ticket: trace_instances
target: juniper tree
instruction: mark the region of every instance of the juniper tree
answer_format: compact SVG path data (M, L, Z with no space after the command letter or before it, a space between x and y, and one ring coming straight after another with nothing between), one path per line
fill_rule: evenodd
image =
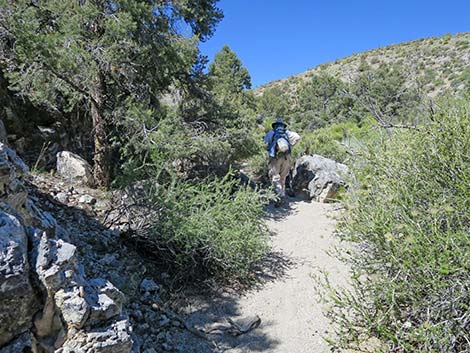
M179 80L189 79L199 58L197 42L208 38L213 32L216 24L222 17L222 13L215 5L218 0L160 0L156 1L136 0L49 0L45 1L17 0L0 0L0 68L10 82L10 88L28 97L34 104L46 106L52 110L67 111L79 106L93 122L94 154L94 171L98 185L109 185L111 175L112 137L124 131L117 131L117 122L128 115L129 110L151 110L159 107L158 96Z

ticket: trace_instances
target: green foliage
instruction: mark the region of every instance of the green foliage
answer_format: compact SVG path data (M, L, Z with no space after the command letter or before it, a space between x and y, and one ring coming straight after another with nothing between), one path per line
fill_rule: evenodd
M250 266L262 256L267 249L267 235L262 217L264 208L262 194L247 187L242 187L237 179L230 173L223 178L208 180L201 182L179 181L175 179L169 185L153 187L154 201L161 209L154 231L145 237L150 246L155 246L164 258L171 263L172 268L185 277L204 274L215 275L221 277L231 277L242 278L247 275Z
M446 102L419 130L398 130L392 135L377 142L364 151L355 168L357 183L349 197L348 211L341 228L347 239L357 243L358 247L350 259L353 266L353 291L336 292L332 295L333 309L331 317L340 324L339 346L358 346L362 338L375 337L384 343L383 351L422 352L463 352L468 350L469 329L470 243L469 231L470 213L470 139L470 105L468 100Z
M406 77L410 73L398 66L381 64L376 70L366 65L351 86L349 93L354 99L356 104L351 113L359 121L364 117L371 114L381 125L386 124L403 122L414 123L416 115L421 107L422 99L419 91L417 82L407 85Z
M436 75L435 71L433 69L429 68L424 71L424 78L425 82L431 82L435 79Z
M470 93L470 68L465 68L461 75L461 79L464 84L465 87L465 91L468 93Z
M3 51L13 65L7 67L12 86L28 95L35 101L49 104L58 109L62 108L61 98L68 98L65 104L72 104L80 98L99 100L98 94L114 93L116 97L107 103L112 107L122 98L132 97L140 88L146 95L138 98L148 98L149 91L158 92L167 87L184 73L189 73L197 55L197 37L185 38L175 30L174 23L184 19L194 26L194 31L206 36L211 34L211 29L220 17L210 1L194 2L194 17L190 17L189 5L185 2L174 2L119 1L112 3L87 1L79 5L76 1L52 1L42 2L37 6L31 6L29 1L4 2L1 12L5 14L5 21L15 45L11 48L5 41ZM199 11L205 5L208 12ZM105 87L108 92L96 92Z
M251 79L247 69L243 67L241 62L235 53L226 44L215 56L213 61L209 66L209 78L213 92L216 94L220 94L228 96L235 96L241 94L243 90L251 88Z
M344 120L351 102L344 96L345 85L339 80L327 74L321 75L313 76L312 79L301 86L299 94L299 108L300 114L296 126L300 126L305 129L313 129L321 127Z
M273 88L266 90L261 97L257 99L258 109L265 117L269 117L273 119L277 117L284 117L288 114L290 109L289 104L283 95L282 89L279 87L273 87Z
M214 0L182 1L147 1L141 0L95 1L55 0L32 3L28 0L0 2L0 21L6 29L0 43L0 56L1 68L10 83L10 88L20 92L36 105L58 113L55 118L60 120L64 113L77 109L85 117L93 122L95 177L99 175L98 182L106 185L109 181L112 158L116 153L110 140L115 139L126 144L126 138L133 139L137 131L124 128L123 122L137 110L156 111L160 109L159 97L171 88L188 85L202 70L197 44L210 36L222 15ZM139 125L132 122L130 126ZM138 131L144 130L139 126Z
M208 88L214 99L213 114L216 118L215 122L223 125L229 129L245 129L254 123L254 109L255 105L254 98L251 92L245 91L251 87L251 79L248 71L237 56L228 46L224 46L216 55L213 62L209 65L208 82Z
M367 141L375 138L376 134L373 129L375 125L372 118L366 120L359 125L352 122L347 122L335 124L322 128L316 129L312 131L306 131L302 133L301 139L294 149L293 154L295 158L307 154L318 154L331 159L341 162L346 162L350 157L357 145L363 144Z
M307 131L325 127L332 124L351 121L360 124L362 120L371 115L383 125L404 122L413 123L417 113L421 108L422 99L418 87L418 83L410 84L406 81L409 73L397 66L380 64L377 68L370 67L366 61L362 61L359 72L349 84L345 84L341 80L323 72L317 75L312 75L310 79L294 85L292 79L272 88L266 89L263 94L258 100L258 111L262 116L267 117L277 114L289 121L293 129L299 131Z

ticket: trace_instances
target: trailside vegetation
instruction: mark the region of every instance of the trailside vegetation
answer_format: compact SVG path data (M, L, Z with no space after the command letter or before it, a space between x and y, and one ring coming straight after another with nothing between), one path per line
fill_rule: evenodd
M94 172L98 185L108 187L113 178L117 149L116 143L127 143L129 132L125 123L127 118L133 115L152 116L156 117L163 114L160 96L174 87L188 84L201 72L197 64L201 61L196 43L210 37L222 15L214 0L182 1L146 1L140 0L100 1L55 0L41 2L1 0L0 5L0 68L9 82L11 89L23 95L34 104L58 115L77 109L92 121Z
M364 148L353 166L356 178L346 203L347 212L340 229L346 239L358 245L348 258L353 266L353 288L349 291L332 290L330 317L339 324L337 345L342 347L363 348L369 345L371 337L378 338L381 343L374 351L387 352L467 352L470 345L470 278L468 274L470 270L470 188L470 104L468 99L447 99L440 102L437 109L429 113L424 123L415 129L395 129L391 135L386 134Z
M160 253L171 259L173 269L178 269L179 274L186 278L197 276L199 277L214 276L220 278L246 278L252 265L264 255L268 248L268 240L263 218L265 201L260 193L248 187L241 185L231 172L221 178L215 178L206 183L196 183L187 181L175 180L165 187L159 186L153 194L156 202L161 208L158 222L147 237L149 242L158 248Z
M255 121L255 104L253 95L247 91L251 86L249 73L235 53L227 46L223 47L211 64L200 54L198 44L208 39L223 16L215 0L162 0L158 1L128 0L109 1L91 0L12 1L0 0L0 70L12 95L19 96L39 110L44 111L61 133L67 134L67 117L72 114L79 119L80 133L87 136L92 146L92 159L97 186L109 188L140 189L142 197L137 203L145 204L149 211L151 226L146 229L132 229L129 233L139 234L130 241L138 241L141 249L151 249L156 257L175 272L187 276L198 274L220 277L243 277L251 265L262 256L267 247L266 232L262 224L263 202L259 191L245 188L230 169L234 163L258 150L259 145L250 130Z

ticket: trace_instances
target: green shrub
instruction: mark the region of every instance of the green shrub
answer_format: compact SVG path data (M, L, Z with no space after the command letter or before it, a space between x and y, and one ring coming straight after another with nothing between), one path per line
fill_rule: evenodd
M469 352L470 324L470 186L470 101L447 102L420 130L398 130L390 137L370 147L354 167L358 183L349 196L348 211L341 228L347 239L357 243L360 250L350 257L354 274L353 292L335 292L332 297L334 306L332 318L340 323L340 338L337 343L342 346L354 346L361 337L377 337L384 345L381 351L408 352Z
M380 59L376 57L373 57L370 62L372 64L376 64L380 63Z
M352 122L347 122L335 124L323 128L307 131L301 134L301 139L298 144L293 150L293 156L296 158L302 155L309 154L318 154L335 160L339 162L345 162L351 154L351 146L355 145L361 141L369 139L373 134L371 130L373 123L371 119L365 119L360 126Z
M434 79L433 85L436 87L440 87L444 85L445 83L443 79L439 78L435 80Z
M424 78L426 82L430 82L434 80L436 77L436 73L433 69L429 68L425 70L424 74Z
M153 231L144 238L151 248L158 249L159 258L171 265L171 269L186 277L196 275L214 275L218 277L241 278L246 275L251 265L263 255L267 249L267 235L263 221L264 207L263 196L257 191L241 186L239 181L230 172L225 177L199 181L180 181L176 179L169 185L152 187L153 203L160 209Z
M253 132L250 124L240 128L222 128L210 130L204 125L193 125L185 124L180 117L170 115L161 121L158 129L148 134L147 140L143 148L137 152L133 149L125 153L126 159L121 168L121 175L117 184L124 185L129 182L154 176L156 172L162 168L171 173L176 171L181 178L199 178L214 175L222 176L226 174L231 165L256 153L259 149L259 143L258 138ZM146 156L142 162L142 155Z

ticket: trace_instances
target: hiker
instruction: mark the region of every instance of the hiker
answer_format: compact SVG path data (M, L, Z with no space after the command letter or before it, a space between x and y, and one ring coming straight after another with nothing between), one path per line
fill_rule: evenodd
M269 131L264 138L264 143L266 144L269 155L269 159L268 166L270 179L273 186L279 202L285 197L286 187L286 178L290 172L291 164L291 148L299 141L300 137L297 133L287 130L287 124L281 119L277 119L272 125L272 130Z

